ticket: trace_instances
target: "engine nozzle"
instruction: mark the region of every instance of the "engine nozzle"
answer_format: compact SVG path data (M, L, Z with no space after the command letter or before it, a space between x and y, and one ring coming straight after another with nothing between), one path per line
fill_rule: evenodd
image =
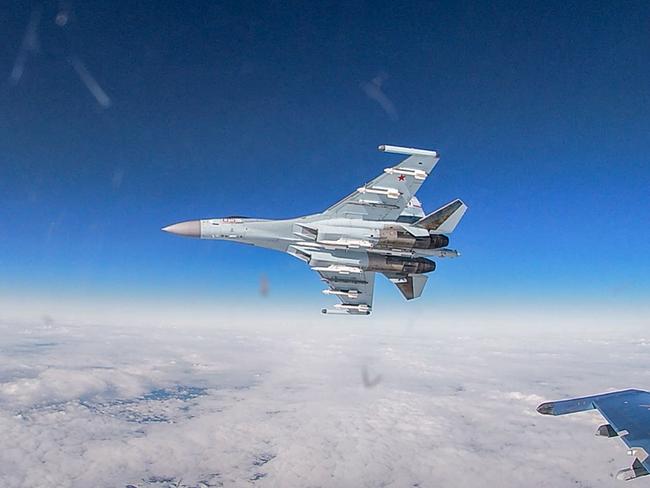
M449 237L445 235L441 234L431 234L429 238L429 244L428 249L434 249L443 248L449 245Z
M420 257L416 258L409 258L397 256L392 256L369 254L368 270L373 271L404 274L422 274L434 271L436 267L436 263L428 259Z

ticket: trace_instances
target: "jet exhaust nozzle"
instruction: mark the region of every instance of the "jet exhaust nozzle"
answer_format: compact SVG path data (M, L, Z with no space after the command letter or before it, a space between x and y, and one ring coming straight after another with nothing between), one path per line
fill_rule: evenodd
M390 226L381 230L377 244L377 247L382 248L415 249L436 249L446 247L449 243L449 239L446 235L440 234L432 234L425 236L416 237L409 232L397 226Z
M373 271L393 273L404 274L422 274L431 272L436 269L436 263L426 258L408 258L396 256L390 256L369 254L368 270Z
M444 248L449 244L449 240L448 236L440 234L432 234L429 239L430 239L429 249L433 249Z

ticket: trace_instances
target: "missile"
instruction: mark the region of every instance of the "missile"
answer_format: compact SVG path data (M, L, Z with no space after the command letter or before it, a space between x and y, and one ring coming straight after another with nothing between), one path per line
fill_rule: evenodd
M385 196L392 199L398 199L401 194L399 190L395 188L377 186L369 187L360 187L356 190L360 193L365 193L381 195Z
M366 315L370 315L371 311L370 307L364 304L359 305L343 304L334 305L335 309L328 309L324 308L321 310L322 314L343 314L347 315L351 314Z
M321 293L328 295L343 296L351 299L355 299L358 298L359 294L359 290L349 290L345 291L339 290L326 289L321 291L323 292Z
M341 315L349 315L349 313L344 311L339 310L335 310L323 308L321 311L322 314Z
M363 269L353 266L340 265L336 264L332 264L328 266L315 266L311 268L316 271L320 271L331 272L341 274L350 274L352 273L359 274L363 272Z
M429 156L434 157L438 157L438 153L435 151L413 148L402 147L389 145L381 145L377 147L379 151L384 152L397 154L412 155Z
M394 174L408 176L413 176L417 180L424 180L428 176L426 172L422 170L409 168L394 168L392 167L384 169L384 172L388 174Z
M370 312L370 307L365 304L357 304L359 305L351 304L338 304L334 305L335 309L343 310L354 313L358 313L369 314Z
M372 244L369 240L353 239L340 238L336 240L318 240L318 244L328 245L336 247L343 247L350 248L354 249L363 247L364 248L372 248Z
M461 255L459 251L451 249L445 248L443 249L439 249L435 250L435 255L442 258L455 258L460 256Z

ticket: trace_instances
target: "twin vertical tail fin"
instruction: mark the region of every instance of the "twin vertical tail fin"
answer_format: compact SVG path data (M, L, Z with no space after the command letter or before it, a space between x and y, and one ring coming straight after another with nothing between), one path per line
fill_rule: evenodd
M460 199L456 199L428 215L424 216L415 222L413 225L427 230L433 234L449 234L454 230L462 218L468 208ZM389 280L393 282L407 300L417 298L421 295L427 281L427 276L421 274L399 275L394 275L385 273ZM420 203L414 198L415 203ZM449 251L457 254L455 251Z
M428 230L435 233L444 234L449 234L454 230L464 215L468 207L460 199L456 199L437 210L415 222L414 225Z

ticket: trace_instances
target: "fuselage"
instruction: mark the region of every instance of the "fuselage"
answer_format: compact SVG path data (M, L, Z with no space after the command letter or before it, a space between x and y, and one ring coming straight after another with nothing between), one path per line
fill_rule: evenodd
M307 216L282 220L272 220L238 217L203 219L198 221L200 234L191 236L203 239L232 241L285 252L295 246L306 246L331 250L353 251L360 250L373 253L407 257L428 256L446 257L457 252L445 248L449 241L445 235L433 234L405 223L370 221L358 219L324 218L320 213Z

